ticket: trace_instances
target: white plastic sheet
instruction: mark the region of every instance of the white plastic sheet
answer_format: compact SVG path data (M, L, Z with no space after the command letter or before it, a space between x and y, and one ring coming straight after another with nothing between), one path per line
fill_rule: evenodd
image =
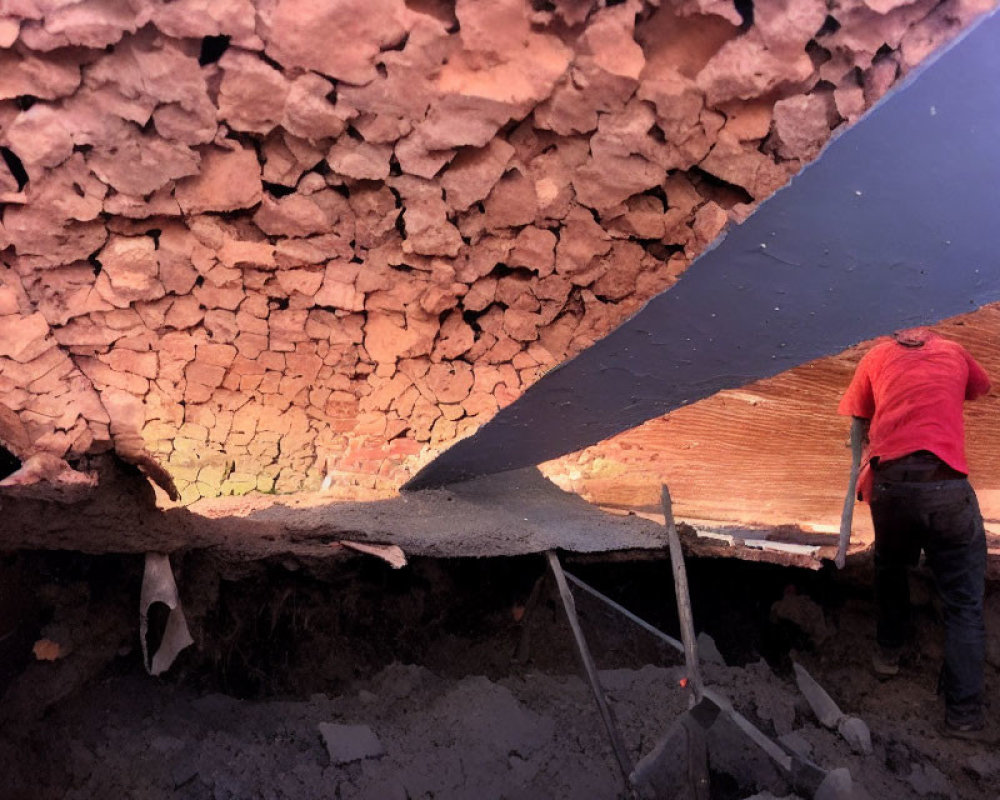
M168 670L180 652L193 643L178 595L177 589L168 556L164 554L147 553L140 602L140 635L144 664L148 673L155 676ZM157 602L165 604L170 609L163 635L156 652L151 655L147 651L148 616L150 607Z

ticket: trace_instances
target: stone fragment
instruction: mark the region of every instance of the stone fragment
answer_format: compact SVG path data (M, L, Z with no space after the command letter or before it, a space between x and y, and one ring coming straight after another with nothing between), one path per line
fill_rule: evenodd
M58 266L86 259L103 245L107 237L107 230L100 221L86 222L68 222L54 217L38 203L29 207L8 207L4 213L4 224L7 235L20 256L32 256L32 263L41 266Z
M838 722L837 730L854 751L869 756L873 751L870 731L867 725L860 719L856 717L845 716Z
M556 273L568 276L583 272L595 258L606 254L612 249L608 235L594 220L592 215L580 209L575 209L566 220L561 232L556 249Z
M31 50L48 51L63 47L79 46L100 49L118 42L126 32L134 32L149 21L149 8L142 6L136 8L133 4L119 0L83 0L77 3L58 6L46 10L43 20L25 20L21 27L21 39Z
M193 109L186 108L178 103L163 104L157 107L153 113L153 119L157 132L161 137L190 146L206 144L214 139L218 129L213 106L208 102L199 104Z
M840 767L829 771L814 794L814 800L853 800L857 796L853 784L851 773L847 768Z
M65 161L72 155L73 149L72 137L64 124L64 117L54 108L48 104L37 103L16 117L4 132L6 143L21 160L30 171L32 166L45 167L54 167Z
M768 49L761 33L755 27L746 33L724 44L720 49L697 75L697 84L705 92L707 104L714 105L736 99L749 99L759 97L770 92L804 84L813 72L813 63L804 50L794 58L780 58Z
M806 160L814 158L829 138L831 126L832 97L817 93L796 95L776 102L773 111L774 131L777 142L777 151L783 158Z
M0 18L0 48L6 49L11 47L17 40L20 30L20 22L16 19L8 17Z
M355 283L359 270L359 265L336 260L332 260L328 263L322 278L321 286L315 293L313 300L316 306L325 306L350 311L362 311L365 307L365 295L356 288Z
M599 113L618 112L634 92L646 63L643 51L634 38L635 10L629 3L597 10L592 16L584 32L577 42L577 53L570 70L562 79L548 98L535 109L534 116L537 125L563 135L591 132L598 126Z
M634 293L638 276L644 267L645 251L638 243L627 241L614 241L611 250L605 259L606 271L592 283L591 289L597 297L613 301L620 301Z
M222 56L218 63L222 71L222 79L219 86L218 103L219 116L234 130L247 131L266 134L281 122L289 89L289 83L281 72L265 62L258 54L230 48Z
M178 182L175 192L179 205L185 214L196 214L208 211L225 211L251 207L261 201L262 191L259 166L255 153L251 150L237 146L234 150L226 150L216 147L209 147L202 154L200 172L195 176Z
M467 398L472 387L474 379L471 366L461 361L456 361L451 363L436 363L431 365L425 380L425 385L435 397L439 403L460 403Z
M693 246L700 251L719 236L728 224L729 218L725 210L714 201L709 201L697 211L691 227L694 234Z
M723 130L730 136L740 141L762 140L770 131L772 119L773 102L766 98L746 101L733 101L724 105L719 108L726 115L726 122Z
M675 70L661 67L655 73L645 76L637 92L638 97L653 104L656 114L656 124L670 142L679 144L690 137L696 131L704 105L704 97L702 92L694 81Z
M514 308L508 308L503 314L503 331L512 339L519 342L535 341L538 337L538 328L540 324L540 319L539 315L531 312Z
M81 75L79 61L67 53L57 53L42 56L13 49L0 49L0 100L11 99L23 96L30 96L47 100L52 100L71 95L80 85Z
M897 50L907 32L916 23L926 17L938 4L930 0L917 0L898 6L884 14L875 11L864 3L854 3L837 11L837 18L841 26L824 41L824 46L836 50L843 50L851 53L856 65L864 69L873 63L879 51L886 47L891 50Z
M430 353L438 329L436 320L419 317L411 313L405 315L387 312L369 312L367 322L364 329L364 348L375 363L392 363L398 359Z
M271 0L258 9L258 28L264 41L267 54L286 68L298 67L314 71L351 84L367 84L378 76L373 62L380 51L401 41L406 33L403 0L347 0L330 5L309 0Z
M262 45L255 32L255 10L251 0L171 0L171 2L155 3L151 11L152 21L159 30L171 37L199 39L208 36L230 36L234 45L251 49L259 49Z
M95 285L99 294L112 305L124 308L139 300L154 300L166 294L164 288L158 279L158 265L153 238L146 236L131 237L112 235L98 256L102 268Z
M825 22L828 12L826 0L756 0L754 7L754 28L759 31L762 39L769 52L784 58L793 58L804 51L808 42L814 38Z
M154 29L148 27L126 38L88 67L86 85L96 91L103 91L102 103L117 103L118 109L145 108L144 119L127 110L122 117L144 126L153 107L162 103L176 103L186 109L199 109L207 104L211 106L205 74L198 63L199 49L197 42L180 41L159 35Z
M627 3L601 9L593 14L579 42L583 52L591 56L598 67L609 74L637 81L642 73L646 63L642 48L634 39L634 29L636 14L636 9L632 4Z
M700 165L703 170L727 182L743 188L754 198L765 198L787 181L788 176L785 170L760 151L752 147L744 145L723 133L719 137L718 141Z
M419 177L430 179L435 177L441 170L454 156L456 151L452 148L440 148L430 145L427 141L427 133L423 130L417 130L396 143L394 154L402 172Z
M194 175L199 171L199 155L185 145L164 140L157 136L139 132L130 128L123 131L123 136L112 144L104 144L87 155L87 164L102 181L121 193L132 196L146 195L166 185L169 181ZM199 178L189 178L191 182ZM203 171L206 165L202 162Z
M685 16L706 15L718 16L734 25L740 25L742 21L740 14L733 4L720 0L680 0L675 6L678 13Z
M263 165L262 177L265 182L295 187L303 173L322 160L322 155L319 150L303 153L300 147L290 148L289 142L305 144L288 135L275 133L265 139L262 147Z
M286 98L282 124L283 128L291 134L313 142L342 135L347 121L358 113L347 104L331 101L331 95L335 91L332 83L323 76L312 73L305 73L295 78L292 82Z
M939 770L931 764L914 764L911 773L906 779L918 796L945 797L956 797L951 781Z
M551 230L530 226L526 226L518 233L509 257L509 265L513 267L525 267L535 272L541 277L551 274L555 266L555 248L558 241L556 236Z
M392 149L389 145L375 144L355 140L349 136L341 136L326 155L327 164L339 175L359 180L385 180L389 175Z
M487 228L491 230L502 228L519 227L534 222L538 209L538 201L534 181L518 170L511 170L499 180L490 193L484 204Z
M864 90L861 86L846 86L834 90L833 96L838 114L849 123L855 122L866 110Z
M404 252L425 255L457 256L463 244L460 233L447 219L447 208L443 200L441 187L432 182L409 176L404 176L394 180L392 184L403 197L403 220L405 231L403 246Z
M25 192L28 203L25 209L30 213L48 216L57 228L65 220L75 220L86 222L97 219L102 209L102 201L107 191L106 187L92 175L81 154L74 153L69 159L57 167L47 170L39 177L29 182ZM38 231L40 235L50 234L55 231Z
M500 179L514 153L514 148L502 138L493 138L484 148L466 148L458 152L441 179L441 184L444 189L446 201L450 209L460 211L485 198Z
M280 198L276 198L268 194L263 195L260 207L254 217L254 222L264 233L279 236L301 237L328 232L331 223L322 207L311 197L295 193Z
M439 69L448 55L458 44L458 37L450 36L441 24L424 17L418 19L413 25L402 50L384 52L379 56L380 66L378 78L362 86L341 85L338 90L338 102L342 101L361 112L352 124L367 142L390 143L405 137L412 132L414 124L424 118L430 105L439 95L437 80ZM408 160L419 157L418 150L427 150L427 144L422 139L412 142Z
M611 234L642 239L664 239L666 227L663 203L659 198L647 195L637 195L628 199L618 215L608 215L604 226Z
M429 150L444 150L469 145L481 148L512 118L525 116L535 104L547 97L570 63L572 51L555 36L532 31L525 4L517 0L501 0L487 4L462 0L456 7L463 49L453 53L440 71L437 84L441 97L431 105L425 120L417 126Z
M657 142L650 133L654 120L653 109L647 103L633 102L618 115L603 115L599 123L598 132L591 139L591 158L574 173L572 183L579 202L598 211L603 211L618 205L631 196L658 185L663 179L665 170L683 165L678 155L670 146Z
M362 184L351 189L349 204L355 220L355 238L358 245L365 248L372 248L382 243L390 236L396 234L395 225L400 212L397 206L396 197L389 188L383 185Z
M0 356L14 359L22 363L29 355L33 358L36 353L39 343L44 341L49 331L49 325L41 313L37 312L26 316L12 315L0 316Z
M797 685L822 726L832 729L836 728L844 714L833 700L827 693L799 663L793 664Z
M988 781L1000 778L1000 755L993 753L976 753L965 760L965 767L981 779Z

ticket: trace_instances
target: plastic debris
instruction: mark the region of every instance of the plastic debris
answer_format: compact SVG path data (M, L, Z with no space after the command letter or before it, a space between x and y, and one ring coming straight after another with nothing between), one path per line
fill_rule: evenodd
M193 643L180 602L168 555L147 552L140 601L140 635L144 664L149 674L158 675L168 670L180 652ZM156 603L163 603L169 610L162 637L155 652L150 655L148 648L149 608Z

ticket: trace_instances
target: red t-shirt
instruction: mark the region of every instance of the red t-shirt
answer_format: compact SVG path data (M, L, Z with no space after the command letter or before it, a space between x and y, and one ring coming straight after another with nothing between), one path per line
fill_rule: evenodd
M882 341L864 355L838 408L839 413L871 420L867 458L878 457L882 460L892 460L923 449L932 452L955 470L968 474L964 442L963 402L983 396L990 389L990 381L984 370L962 346L928 331L922 331L909 338L925 342L919 346L905 346L892 339ZM867 463L858 482L862 498L870 498L871 475Z

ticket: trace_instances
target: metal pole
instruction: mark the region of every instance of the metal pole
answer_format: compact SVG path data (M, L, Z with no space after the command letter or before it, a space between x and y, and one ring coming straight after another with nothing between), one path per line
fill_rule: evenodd
M618 763L621 771L625 789L629 788L629 777L633 769L631 762L610 708L604 695L599 679L596 666L588 647L576 613L575 603L556 553L550 550L546 554L551 571L556 581L564 609L573 633L579 655Z
M702 681L698 660L696 639L694 631L693 618L683 553L673 516L671 499L667 485L661 485L661 498L666 524L674 578L676 599L689 682L696 702L700 702L704 694L704 685Z

